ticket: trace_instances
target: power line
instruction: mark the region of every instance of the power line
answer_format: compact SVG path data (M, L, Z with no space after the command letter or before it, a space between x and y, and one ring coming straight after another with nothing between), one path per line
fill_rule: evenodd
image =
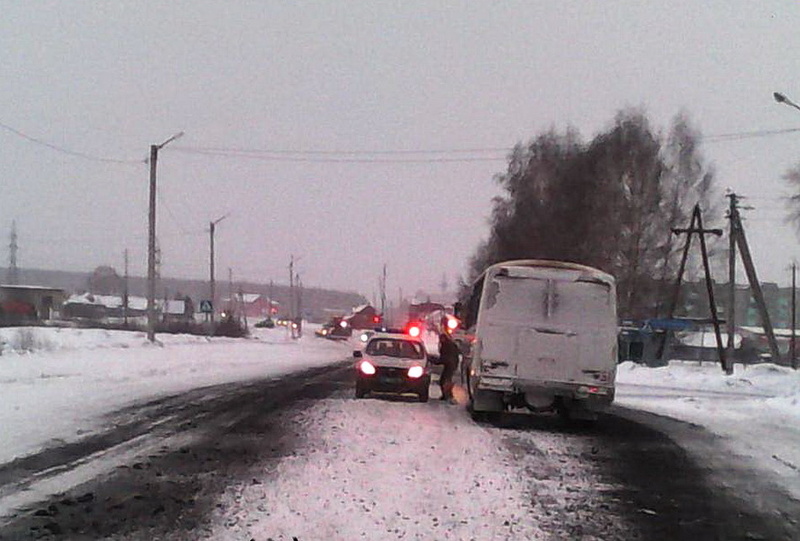
M255 160L280 162L315 163L443 163L505 161L507 156L490 157L486 156L447 157L411 158L355 157L347 157L354 155L371 155L369 151L346 151L341 154L327 154L327 151L281 151L277 152L268 150L242 149L217 150L185 147L173 147L170 151L209 156L231 158L242 158ZM377 151L371 154L396 154L400 153L413 154L413 152L403 151ZM437 151L422 151L428 154L437 154Z
M174 146L173 149L208 152L261 153L291 155L321 155L325 156L336 155L398 155L429 154L451 154L508 152L510 148L458 148L436 149L399 149L377 150L318 150L314 149L304 150L276 149L248 149L225 147L188 147Z
M108 163L131 164L136 164L145 163L141 160L127 160L99 157L76 151L71 150L48 142L26 134L4 123L0 123L0 127L27 141L46 147L61 153L85 159L91 161Z
M699 138L703 141L712 143L716 142L733 141L755 138L765 137L800 132L800 128L787 128L789 129L769 130L763 130L743 132L736 132L721 134L706 136Z
M485 148L400 149L372 150L328 150L252 149L225 147L184 147L176 146L169 149L173 151L217 157L254 159L254 160L311 163L447 163L506 161L512 148L493 147ZM129 160L101 157L65 148L32 136L4 123L0 122L0 127L23 139L61 153L91 161L105 163L132 164L146 163L148 159L142 160ZM800 132L800 127L787 129L765 130L726 133L699 137L702 142L714 143L766 137ZM503 153L498 156L486 156L497 153Z
M242 158L258 160L309 163L419 163L505 161L513 149L497 147L485 148L404 149L362 150L318 150L262 149L223 147L188 147L174 146L171 150L186 153L229 158ZM800 127L786 129L733 132L699 137L702 142L712 143L760 138L800 132ZM497 153L504 153L499 156L485 156Z

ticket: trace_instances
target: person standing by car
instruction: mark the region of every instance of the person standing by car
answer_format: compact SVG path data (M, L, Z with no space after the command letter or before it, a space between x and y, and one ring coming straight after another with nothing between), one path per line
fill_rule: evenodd
M459 360L459 348L447 332L441 332L439 338L439 362L443 367L439 382L441 389L442 395L440 399L445 400L453 401L453 376L458 368Z

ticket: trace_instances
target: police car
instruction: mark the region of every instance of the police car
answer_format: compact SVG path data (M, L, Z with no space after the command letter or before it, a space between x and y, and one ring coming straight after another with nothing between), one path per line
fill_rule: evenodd
M357 350L353 353L357 375L355 397L361 398L372 392L380 392L405 394L409 393L417 395L420 402L428 402L431 375L428 356L424 345L418 334L414 336L408 332L394 329L376 329L374 333L369 337L363 350Z

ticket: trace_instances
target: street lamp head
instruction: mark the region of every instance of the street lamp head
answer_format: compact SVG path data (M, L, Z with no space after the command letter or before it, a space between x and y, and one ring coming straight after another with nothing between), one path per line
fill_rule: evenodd
M785 103L788 101L787 100L786 96L778 92L773 92L773 96L776 102L781 103Z

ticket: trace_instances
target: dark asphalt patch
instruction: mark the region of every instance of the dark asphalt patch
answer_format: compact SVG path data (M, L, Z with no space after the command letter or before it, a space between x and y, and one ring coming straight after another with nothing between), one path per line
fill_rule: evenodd
M800 517L800 505L781 489L771 484L752 468L729 457L717 442L718 438L701 427L642 412L617 408L617 415L607 416L604 423L603 439L614 449L616 457L607 464L606 470L626 488L616 496L628 503L634 512L639 526L648 540L665 540L684 539L742 541L767 540L800 540L800 529L796 520ZM737 476L736 486L747 485L765 500L771 500L774 506L763 509L734 488L722 487L716 479L720 476ZM664 429L682 439L703 440L709 456L695 458L663 433ZM700 465L703 458L713 460L715 471ZM790 509L795 505L794 516L779 512L782 507Z
M169 422L159 425L159 430L199 429L202 436L192 444L176 449L166 447L135 462L118 468L107 476L76 488L20 513L0 531L0 540L56 539L89 540L108 538L119 539L146 539L195 540L206 531L205 520L217 504L217 497L231 483L250 478L256 483L264 476L264 468L293 453L302 444L303 436L292 422L293 417L312 401L326 397L345 386L352 386L352 373L349 361L339 365L308 370L281 378L205 389L215 397L209 400L198 400L200 390L143 404L118 413L136 426L169 417ZM61 456L58 449L46 451L51 458ZM94 438L87 448L87 454L95 451Z
M716 437L699 426L637 411L614 408L612 414L604 415L593 425L568 425L555 416L501 415L491 425L504 429L507 446L529 476L536 512L542 515L540 526L556 539L601 539L605 541L668 541L679 540L772 541L800 539L800 504L779 488L769 483L743 461L737 462L725 455ZM548 491L539 496L536 488L540 483L567 484L571 477L575 482L586 473L601 480L602 486L595 491L568 487L560 494L561 501L547 501ZM674 441L673 437L686 441L703 441L703 450L716 455L715 468L724 467L723 472L699 465L699 461ZM547 433L559 442L556 448L542 449L535 436L537 432ZM736 486L749 488L737 492L733 486L721 487L718 477L736 476ZM747 494L757 494L761 504L757 505Z

